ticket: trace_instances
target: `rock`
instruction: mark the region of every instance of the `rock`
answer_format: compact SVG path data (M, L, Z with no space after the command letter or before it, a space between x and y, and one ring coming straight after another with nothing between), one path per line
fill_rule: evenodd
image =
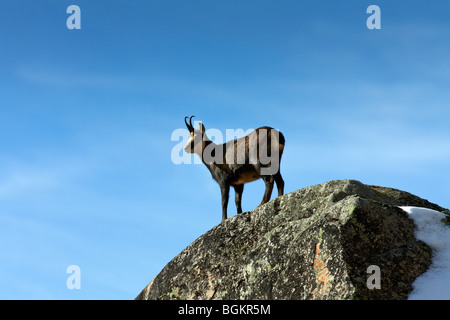
M405 212L396 206L420 206L444 212L448 210L406 192L390 188L366 185L354 180L338 180L304 188L277 198L253 211L233 216L222 224L218 225L197 239L170 262L164 268L135 299L405 299L411 290L414 279L425 271L431 263L431 248L414 237L415 225ZM370 266L378 266L380 271L380 289L369 289L367 283L372 274Z

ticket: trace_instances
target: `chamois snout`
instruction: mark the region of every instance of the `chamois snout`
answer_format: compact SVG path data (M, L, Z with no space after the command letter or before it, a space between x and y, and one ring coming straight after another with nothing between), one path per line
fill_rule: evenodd
M184 147L184 151L187 153L192 153L194 152L195 144L195 137L193 133L192 132L189 136L187 144Z

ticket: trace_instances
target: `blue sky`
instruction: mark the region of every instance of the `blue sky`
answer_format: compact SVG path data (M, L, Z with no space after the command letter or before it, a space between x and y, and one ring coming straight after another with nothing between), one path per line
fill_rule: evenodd
M174 165L170 152L180 141L171 141L172 131L184 127L184 117L193 114L209 129L247 129L267 125L277 128L286 136L286 147L281 166L287 192L334 179L357 179L364 183L393 187L407 191L449 208L450 182L450 89L450 3L442 0L427 1L221 1L125 0L103 1L10 0L0 2L0 145L0 299L133 299L172 258L199 236L220 222L221 213L219 188L202 165ZM251 210L259 204L264 191L263 183L258 181L246 185L243 197L243 211ZM67 8L71 3L81 7L81 31L66 28ZM367 7L372 4L381 7L381 31L366 28ZM81 289L68 290L66 267L77 264L81 271ZM231 196L228 215L236 214Z

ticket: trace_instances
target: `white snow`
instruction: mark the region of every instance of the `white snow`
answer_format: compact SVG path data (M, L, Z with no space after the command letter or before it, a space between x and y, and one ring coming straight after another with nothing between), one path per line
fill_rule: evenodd
M408 298L410 300L450 300L450 227L440 220L445 218L445 214L434 210L418 207L404 206L400 208L407 212L416 224L417 228L415 235L416 238L423 241L429 245L433 249L432 263L428 270L417 278L413 284L413 289Z

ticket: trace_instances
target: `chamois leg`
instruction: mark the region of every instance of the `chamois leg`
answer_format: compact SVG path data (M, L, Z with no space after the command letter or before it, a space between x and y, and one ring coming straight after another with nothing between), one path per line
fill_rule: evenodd
M230 186L225 184L224 185L220 185L221 190L222 206L222 224L227 218L227 208L229 197L229 192Z
M277 174L274 175L274 179L276 183L278 191L278 196L280 196L284 194L284 181L281 175L280 171L278 171Z
M263 176L262 179L264 180L265 184L265 192L262 200L259 206L257 207L261 206L269 201L272 194L273 187L274 183L274 178L271 176Z
M238 214L242 213L242 209L241 204L242 195L244 187L244 184L240 184L242 185L236 185L234 186L235 194L235 200L237 211Z

